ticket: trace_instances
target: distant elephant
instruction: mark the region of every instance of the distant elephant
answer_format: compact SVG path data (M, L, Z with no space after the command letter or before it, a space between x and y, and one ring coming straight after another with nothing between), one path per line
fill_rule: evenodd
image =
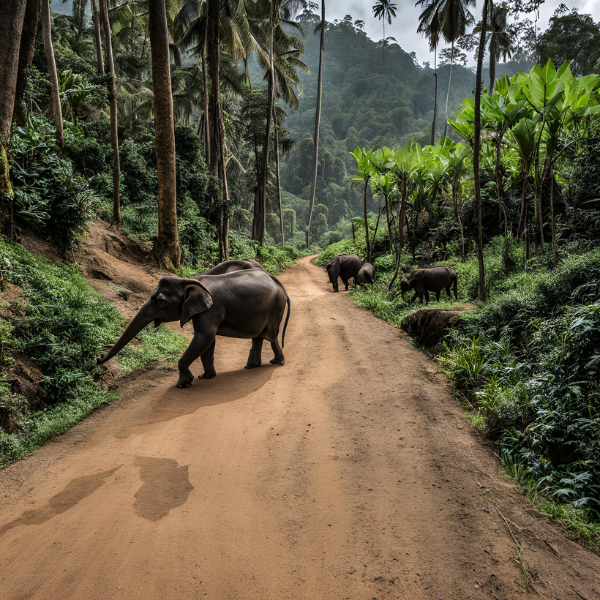
M348 290L348 283L351 277L355 279L362 266L362 262L358 256L354 254L343 254L334 256L327 264L326 267L328 273L329 279L333 286L334 291L338 292L338 279L340 276L345 286L345 290Z
M355 279L355 284L363 287L367 284L372 284L375 280L375 269L373 265L367 262L365 262L362 266Z
M270 342L274 355L270 363L283 365L285 361L282 349L290 312L290 300L282 284L275 278L263 270L253 269L232 272L220 275L199 275L191 278L163 277L149 299L143 306L111 349L97 361L100 365L113 357L145 327L153 320L155 328L164 322L179 321L182 328L192 318L194 330L194 337L179 361L179 379L176 387L189 387L194 378L188 367L200 356L205 373L199 379L209 379L216 376L214 365L215 335L253 340L246 368L252 368L261 366L261 351L264 338ZM281 348L278 342L278 333L287 302L288 310L283 330Z
M235 260L229 260L220 263L203 273L203 275L218 275L241 270L258 269L265 270L263 266L258 262L252 259L239 259Z
M457 275L455 271L448 267L437 267L426 269L417 269L412 271L401 280L402 296L404 300L404 294L411 289L415 290L415 295L409 303L414 301L418 297L423 304L423 295L425 295L426 303L429 303L429 292L435 292L437 301L440 301L440 292L445 288L450 299L451 295L450 289L453 284L455 300L457 297Z

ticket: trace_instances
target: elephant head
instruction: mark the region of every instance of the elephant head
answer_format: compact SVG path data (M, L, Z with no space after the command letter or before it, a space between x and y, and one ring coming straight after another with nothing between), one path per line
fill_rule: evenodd
M413 288L415 282L419 280L424 278L425 274L422 269L417 269L412 271L401 280L400 284L402 295L403 300L405 299L404 296L405 292L406 292Z
M103 357L98 359L98 364L103 364L114 356L143 329L153 321L156 328L163 322L171 322L179 320L182 328L191 319L193 315L208 310L213 304L212 298L209 292L198 280L185 278L171 277L163 277L149 299L142 307L118 340Z

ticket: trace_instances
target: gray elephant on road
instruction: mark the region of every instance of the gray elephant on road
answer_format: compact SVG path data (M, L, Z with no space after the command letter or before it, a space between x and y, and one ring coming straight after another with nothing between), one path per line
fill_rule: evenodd
M425 296L426 304L429 302L429 292L434 292L436 295L436 300L440 301L440 292L445 288L451 300L451 287L453 286L455 299L457 299L457 275L455 271L448 267L436 267L427 269L416 269L412 271L402 279L400 284L403 298L405 293L411 289L415 291L415 295L409 303L413 302L418 297L423 305L423 296Z
M216 376L214 364L215 337L219 335L253 340L246 368L260 367L263 339L270 342L275 357L269 362L283 366L285 361L282 349L290 312L290 300L282 284L264 270L254 269L245 269L219 275L199 275L191 278L163 277L149 299L133 319L119 339L107 353L97 361L102 364L114 356L152 321L157 328L161 323L179 321L182 327L192 319L194 331L194 337L179 361L179 377L177 387L190 387L194 378L189 368L193 361L200 357L204 370L199 379L209 379ZM288 307L282 337L281 348L278 342L279 330L287 302Z
M241 270L258 269L265 270L261 264L255 260L251 259L238 259L234 260L229 260L220 263L203 273L205 275L218 275Z
M376 274L375 269L373 265L367 262L365 262L362 266L355 279L355 284L364 287L368 284L372 284L375 280Z
M328 273L329 279L333 286L334 291L338 292L338 278L341 278L345 286L345 290L348 290L349 279L356 278L362 266L362 262L358 256L354 254L343 254L334 256L327 264L326 267Z

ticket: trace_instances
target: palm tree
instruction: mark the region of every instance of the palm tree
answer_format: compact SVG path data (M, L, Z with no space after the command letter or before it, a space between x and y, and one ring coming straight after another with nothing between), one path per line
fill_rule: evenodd
M321 108L322 84L322 74L324 47L325 21L325 0L321 0L320 46L318 75L317 92L317 98L315 118L315 125L313 157L311 188L309 214L307 233L307 249L310 244L310 234L316 189L318 158L319 135ZM367 236L367 245L368 243L368 234Z
M386 41L385 32L385 20L387 20L390 26L392 23L392 19L396 17L396 11L397 5L389 0L376 0L376 1L372 8L375 17L382 21L383 31L383 37L384 43L382 47L382 66L384 61L385 39Z
M51 114L56 130L58 143L62 152L64 145L63 122L58 80L51 33L51 23L50 0L42 0L42 26L45 52L47 63L50 82Z
M440 21L438 11L430 13L427 20L422 18L424 13L422 13L417 33L421 33L425 35L429 42L430 51L434 51L434 108L431 133L431 145L435 146L435 132L437 109L437 86L438 82L437 75L437 47L439 43L440 31Z
M510 34L508 30L508 9L504 6L494 6L490 1L489 12L489 25L490 29L489 42L490 61L489 72L490 81L489 88L489 93L492 94L494 86L495 80L496 63L502 57L505 62L512 57L512 51L513 47ZM480 33L481 27L481 23L474 29L474 33Z
M3 0L0 4L0 57L0 233L13 238L13 195L10 180L8 153L18 73L20 40L22 32L26 6L22 0Z
M159 218L158 233L152 252L159 265L164 268L180 267L182 255L178 240L176 201L176 174L173 106L171 86L169 40L165 0L148 0L148 24L152 61L152 76L154 96L155 128L155 140L157 161Z
M481 198L480 163L481 147L481 98L482 80L483 52L486 36L488 8L489 0L484 0L484 5L477 64L475 98L474 119L474 135L473 164L478 233L477 248L479 271L479 276L478 297L481 302L485 302L485 281L483 253L482 213Z
M440 28L439 30L447 43L451 43L451 55L450 70L446 102L445 111L444 137L447 131L449 93L451 84L455 42L465 34L466 26L471 22L473 18L468 8L475 5L475 0L418 0L416 4L424 7L424 11L420 16L420 21L430 22L435 14L437 13L439 20Z
M117 105L115 81L115 74L112 45L112 36L108 10L108 0L99 0L100 6L100 17L104 31L107 69L110 78L107 83L109 100L110 115L111 142L113 153L113 222L115 226L119 227L122 223L120 211L120 163L118 133L118 124Z
M100 75L105 75L104 66L104 62L101 37L102 38L101 32L100 15L100 10L96 3L97 0L90 0L92 12L92 19L94 27L94 42L96 51L97 69Z

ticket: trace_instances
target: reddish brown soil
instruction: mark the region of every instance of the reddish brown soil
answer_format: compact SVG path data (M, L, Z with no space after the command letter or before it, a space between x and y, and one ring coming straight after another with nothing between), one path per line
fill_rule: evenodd
M356 306L344 293L334 294L323 272L304 258L280 277L291 297L292 314L286 338L285 367L269 365L270 353L265 346L262 368L244 371L250 341L218 338L216 352L217 378L177 390L175 372L157 368L122 381L122 397L22 461L0 472L0 598L17 599L296 599L510 600L528 597L595 600L600 598L600 558L568 539L536 511L500 473L498 460L467 420L433 361L414 349L405 335ZM529 586L517 561L517 542L522 548Z

